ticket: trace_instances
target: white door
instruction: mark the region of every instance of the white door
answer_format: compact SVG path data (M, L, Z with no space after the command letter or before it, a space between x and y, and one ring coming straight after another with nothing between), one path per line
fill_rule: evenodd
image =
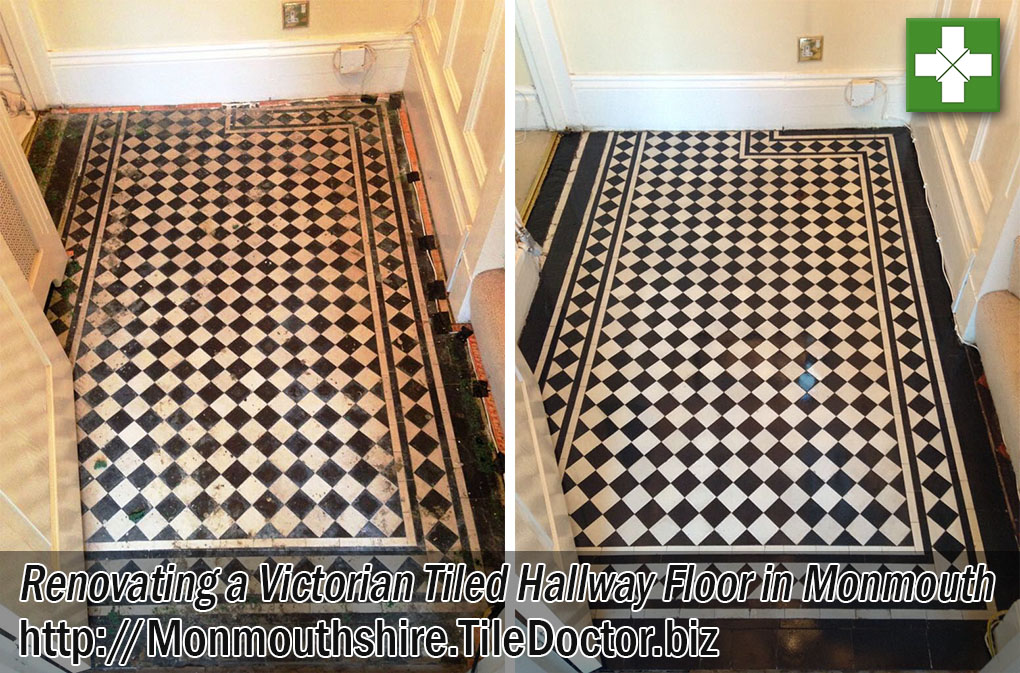
M16 591L25 561L43 562L51 569L73 570L84 567L76 430L71 366L41 309L52 280L62 275L65 259L57 232L44 206L37 186L33 181L23 154L13 139L5 115L0 113L0 346L0 553L0 631L16 635L16 616L37 622L42 619L65 619L76 625L86 623L86 607L81 604L52 606L18 603ZM35 670L54 665L43 660L13 661L9 641L0 648L0 669Z

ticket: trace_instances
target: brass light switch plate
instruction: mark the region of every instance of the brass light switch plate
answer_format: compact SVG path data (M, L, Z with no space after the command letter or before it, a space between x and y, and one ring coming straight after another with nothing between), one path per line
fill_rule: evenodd
M307 27L309 24L309 0L301 0L292 2L283 2L283 28L286 29L302 27Z
M823 48L823 36L804 36L799 38L798 47L798 61L802 62L807 61L815 61L822 60Z

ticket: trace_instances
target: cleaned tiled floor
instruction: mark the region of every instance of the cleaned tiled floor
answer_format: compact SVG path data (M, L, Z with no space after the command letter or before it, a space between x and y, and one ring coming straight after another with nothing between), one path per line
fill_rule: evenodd
M581 247L573 259L572 280L539 362L552 429L565 467L565 491L582 550L826 546L920 550L926 540L973 548L966 496L950 488L959 463L952 414L936 358L927 352L923 284L912 283L912 241L903 235L890 147L883 138L797 137L732 133L704 135L613 135L606 143L603 184Z
M49 317L74 361L85 532L89 552L286 548L380 549L445 553L479 548L453 435L417 262L397 151L400 127L385 98L376 104L336 101L257 107L95 112L86 116L81 164L61 226L71 254L73 277L50 301Z
M998 563L1016 563L1016 550L964 349L954 337L949 300L907 132L748 132L699 133L593 133L564 137L554 163L572 176L572 187L554 186L539 196L547 221L528 223L546 248L541 283L521 338L521 349L539 376L580 556L600 567L656 567L678 559L733 570L774 562L802 577L806 561L841 561L859 569L959 567L999 553ZM828 616L852 619L986 619L994 605L948 606L835 606ZM825 617L816 606L775 605L740 609L709 605L705 614L715 617ZM627 610L595 605L597 617L625 618ZM653 605L643 616L669 615L677 606Z

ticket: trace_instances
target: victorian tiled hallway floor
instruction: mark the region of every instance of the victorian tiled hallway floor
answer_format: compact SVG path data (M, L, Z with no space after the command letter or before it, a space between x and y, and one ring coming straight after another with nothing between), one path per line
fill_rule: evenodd
M580 559L616 569L684 560L728 570L773 563L802 577L807 561L837 561L858 569L944 569L984 561L1002 569L996 605L771 606L684 608L685 615L738 620L731 632L753 627L761 633L728 652L772 652L751 669L772 667L791 620L824 634L817 669L897 667L904 663L873 656L878 642L866 627L903 644L907 668L981 666L985 620L1016 597L1016 543L989 433L976 394L968 353L953 331L951 306L909 133L897 131L578 133L563 137L527 226L544 248L542 278L519 344L539 379ZM933 648L955 640L969 653L954 660L935 655ZM598 604L595 618L630 619L629 611ZM642 618L670 617L679 606L658 604L643 612ZM696 667L725 667L725 662L702 661Z
M69 279L51 295L47 315L73 362L79 436L81 494L88 561L96 568L133 569L163 562L252 567L267 559L361 568L362 563L405 569L443 558L481 562L480 538L501 550L502 528L495 477L474 459L474 437L461 436L467 418L479 412L458 393L456 345L448 334L434 333L430 316L439 309L425 296L432 272L416 242L423 234L414 193L405 177L409 169L398 97L371 103L337 100L244 107L90 111L48 118L30 154L71 257ZM92 616L103 618L109 608L93 606Z

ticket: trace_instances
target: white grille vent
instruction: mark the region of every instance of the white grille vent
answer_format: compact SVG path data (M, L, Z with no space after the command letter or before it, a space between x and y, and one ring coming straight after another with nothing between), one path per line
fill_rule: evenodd
M28 225L18 209L5 179L0 174L0 233L15 259L26 280L28 279L34 262L39 249L35 242Z

